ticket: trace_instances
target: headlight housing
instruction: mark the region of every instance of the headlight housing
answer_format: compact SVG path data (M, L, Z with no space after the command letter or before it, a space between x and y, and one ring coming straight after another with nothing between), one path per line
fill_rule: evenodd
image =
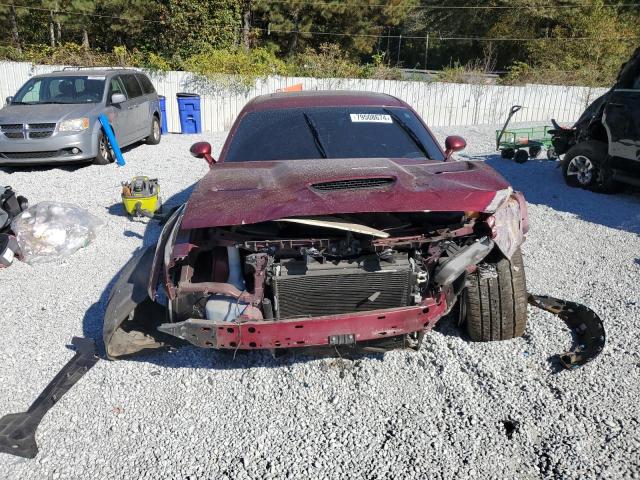
M511 197L513 191L511 187L506 188L501 190L496 191L495 195L491 202L487 206L484 211L488 213L492 213L496 211L507 199Z
M524 240L524 229L521 224L522 219L520 205L517 198L511 196L492 216L492 236L497 246L507 258L511 258L517 249Z
M73 119L62 121L59 125L58 130L61 132L80 132L89 128L89 118L84 117L82 118Z

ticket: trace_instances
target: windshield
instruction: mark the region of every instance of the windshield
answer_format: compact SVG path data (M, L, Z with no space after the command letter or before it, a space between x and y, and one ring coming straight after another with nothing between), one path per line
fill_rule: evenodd
M105 76L79 76L51 76L34 78L29 80L17 93L12 100L11 104L45 104L49 103L60 104L71 104L98 103L102 100L105 86Z
M443 154L432 137L412 111L404 108L364 107L316 107L283 109L248 113L243 117L235 133L224 161L229 162L334 158L406 158L444 160Z

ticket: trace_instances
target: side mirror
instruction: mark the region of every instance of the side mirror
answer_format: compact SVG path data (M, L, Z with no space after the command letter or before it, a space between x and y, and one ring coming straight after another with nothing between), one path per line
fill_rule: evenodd
M454 152L460 151L466 148L466 143L465 139L459 136L448 136L445 140L445 158L448 160Z
M116 93L112 95L111 99L111 103L114 104L119 104L123 103L127 100L125 96L126 95L124 95L120 93Z
M13 96L10 96L6 97L6 105L10 105L13 99Z
M192 145L190 149L191 155L197 158L204 158L207 163L212 167L217 161L212 157L211 152L211 145L207 142L197 142Z

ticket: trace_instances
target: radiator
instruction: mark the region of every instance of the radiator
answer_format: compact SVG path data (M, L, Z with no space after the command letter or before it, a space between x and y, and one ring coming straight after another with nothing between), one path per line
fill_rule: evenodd
M283 273L272 278L276 319L282 319L321 316L399 307L409 305L413 281L413 275L407 262L399 262L395 264L379 264L375 265L370 262L358 264L318 265L306 265L302 262L292 262L287 269L282 269Z

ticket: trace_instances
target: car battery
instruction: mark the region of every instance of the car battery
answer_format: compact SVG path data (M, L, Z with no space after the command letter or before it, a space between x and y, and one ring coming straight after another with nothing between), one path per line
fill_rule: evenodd
M0 268L5 268L9 266L13 263L13 260L18 252L19 247L16 239L14 236L6 234L0 234Z

